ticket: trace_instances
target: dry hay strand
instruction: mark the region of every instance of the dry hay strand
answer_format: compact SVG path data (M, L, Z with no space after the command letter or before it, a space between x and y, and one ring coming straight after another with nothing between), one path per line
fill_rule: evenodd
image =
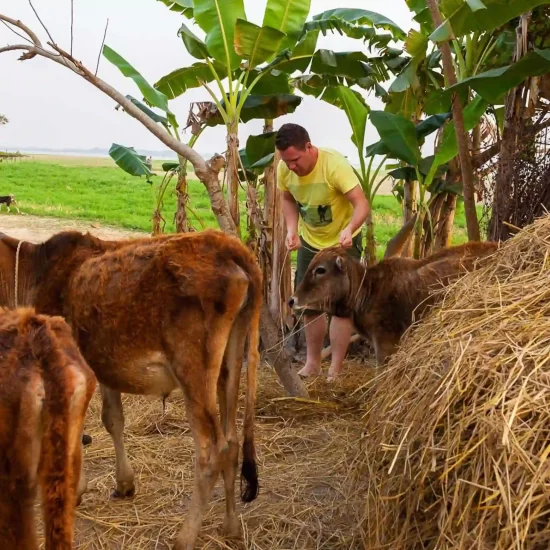
M306 400L288 398L273 370L263 365L259 370L255 436L259 471L260 493L255 501L246 505L238 499L239 483L237 478L237 510L242 526L242 538L232 540L225 538L222 529L225 505L222 475L218 478L196 547L206 550L221 549L287 550L294 549L353 549L362 547L355 528L359 518L353 512L361 509L361 502L344 498L343 486L361 429L362 410L358 395L352 396L353 390L368 381L374 371L360 363L348 362L341 380L330 385L322 376L308 384L311 398ZM136 496L122 500L110 498L115 485L114 451L111 439L101 424L101 403L98 394L93 397L84 430L93 436L92 444L84 448L84 467L89 483L87 492L77 510L75 529L75 548L91 550L165 550L170 548L188 510L194 479L194 445L186 417L183 396L177 391L167 399L165 412L161 399L123 395L126 450L135 472ZM242 445L242 416L245 401L246 369L243 369L239 402L239 440Z
M361 489L366 506L359 526L365 547L372 549L548 549L550 545L550 281L550 215L526 228L448 289L440 291L441 308L433 308L420 324L407 331L400 347L381 374L363 390L363 400L369 405L361 445L350 478L354 492Z

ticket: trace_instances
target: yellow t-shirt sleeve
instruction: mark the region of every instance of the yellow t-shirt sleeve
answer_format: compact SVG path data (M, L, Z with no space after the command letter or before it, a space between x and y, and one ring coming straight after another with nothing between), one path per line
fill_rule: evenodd
M360 185L360 182L353 168L345 157L333 156L331 159L331 164L329 172L330 176L330 185L344 194L350 191L358 185Z
M283 191L287 191L288 189L286 182L286 174L284 169L284 165L283 161L279 161L277 165L277 188Z

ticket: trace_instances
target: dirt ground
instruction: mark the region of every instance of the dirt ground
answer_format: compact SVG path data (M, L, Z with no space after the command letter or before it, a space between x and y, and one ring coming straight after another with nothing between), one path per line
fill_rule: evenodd
M98 222L93 222L81 220L70 220L51 217L44 217L29 215L19 215L3 213L0 217L0 231L5 233L12 237L19 239L23 239L30 242L41 242L58 232L66 230L75 230L83 232L88 232L100 238L109 239L115 239L146 235L146 233L105 226Z

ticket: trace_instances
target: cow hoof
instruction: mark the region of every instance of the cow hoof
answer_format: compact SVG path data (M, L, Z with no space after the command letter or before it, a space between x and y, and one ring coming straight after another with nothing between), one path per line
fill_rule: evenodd
M135 489L136 488L132 487L127 489L121 490L116 489L112 491L111 496L116 499L133 497L135 494Z
M230 519L224 518L223 529L224 535L228 538L239 538L241 534L241 525L236 516Z
M92 438L91 436L87 434L83 434L82 437L82 443L84 446L88 446L89 445L92 443Z

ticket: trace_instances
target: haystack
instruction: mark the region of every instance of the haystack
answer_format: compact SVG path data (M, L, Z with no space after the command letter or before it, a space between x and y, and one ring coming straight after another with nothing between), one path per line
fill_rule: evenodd
M360 528L365 548L372 549L550 549L550 353L550 216L546 216L516 235L475 270L442 293L442 309L435 309L418 325L405 335L401 348L362 396L369 405L361 448L354 463L353 492L362 491L367 502Z

